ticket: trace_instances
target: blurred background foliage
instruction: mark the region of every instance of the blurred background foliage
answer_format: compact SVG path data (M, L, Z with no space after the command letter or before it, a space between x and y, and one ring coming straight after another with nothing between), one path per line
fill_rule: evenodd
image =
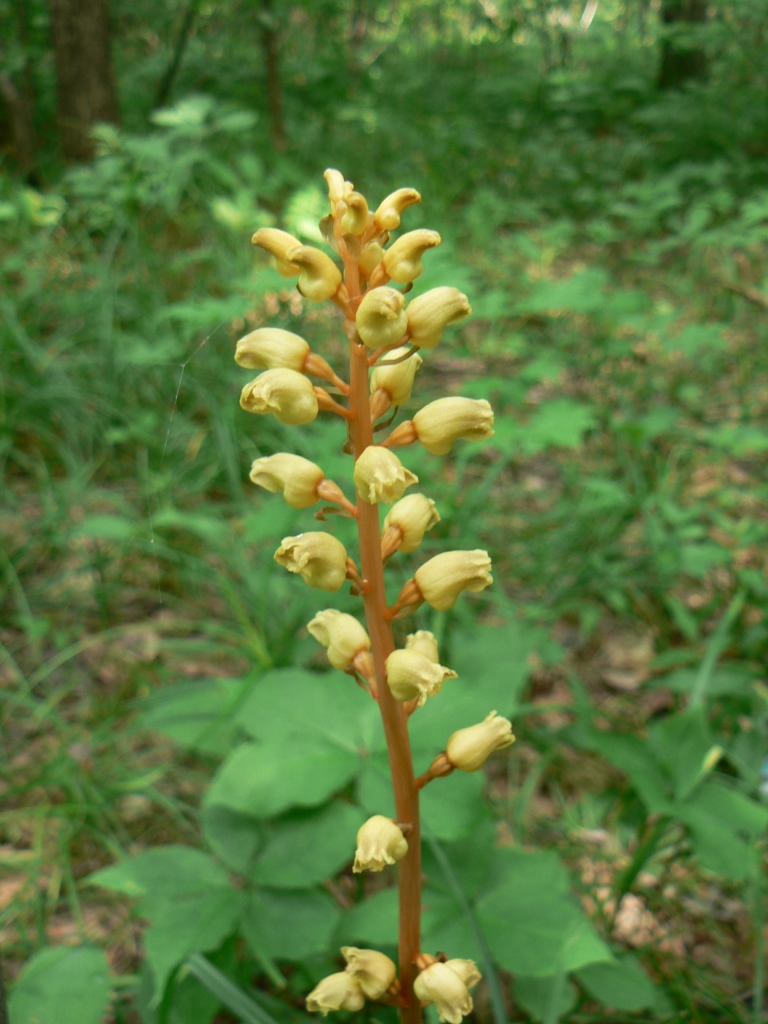
M439 781L425 793L428 837L426 943L478 958L488 981L475 1002L479 1020L764 1022L766 772L768 477L768 9L762 0L586 0L303 0L165 0L0 0L0 474L0 718L0 941L14 1024L200 1024L298 1019L304 992L333 967L340 942L392 946L392 890L351 878L351 838L362 813L382 809L381 741L369 712L325 667L304 628L319 602L271 562L279 538L307 527L307 519L246 485L250 459L286 448L316 459L338 480L349 473L336 426L322 421L299 433L240 413L233 341L267 322L303 333L331 362L345 355L334 315L303 300L248 250L253 229L274 223L318 244L325 166L339 166L372 201L403 185L424 195L407 225L436 227L444 237L416 288L451 284L469 293L475 315L428 358L418 382L418 402L449 392L493 399L498 432L486 448L463 447L447 463L415 450L407 455L444 517L424 549L485 545L495 563L496 588L447 614L419 615L462 678L417 724L415 747L426 764L448 731L492 706L514 715L519 742L488 778ZM306 717L290 718L301 694Z

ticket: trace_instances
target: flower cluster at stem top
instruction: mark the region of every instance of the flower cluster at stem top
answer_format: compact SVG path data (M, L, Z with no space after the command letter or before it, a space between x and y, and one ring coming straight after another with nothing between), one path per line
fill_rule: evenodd
M411 230L390 241L406 209L421 200L417 191L406 187L393 192L372 211L363 195L335 169L325 172L332 212L320 224L323 237L343 262L343 272L332 257L277 228L261 228L252 242L272 254L279 274L296 279L299 293L312 302L331 301L341 309L350 347L350 379L345 379L299 335L272 326L255 330L238 341L235 356L239 366L260 372L243 387L239 404L250 414L271 415L286 425L308 425L323 411L344 420L353 454L354 501L313 462L285 451L255 459L249 479L268 492L281 493L291 507L304 510L322 501L335 513L359 520L368 506L390 505L380 528L380 565L397 555L414 553L441 517L434 501L418 491L405 494L420 481L392 450L419 443L432 454L446 455L459 440L480 441L493 435L494 414L487 401L452 395L428 403L374 444L373 437L388 425L380 421L409 402L423 352L436 348L446 330L472 313L466 296L457 289L442 285L408 301L405 297L422 271L423 254L442 242L437 231ZM369 632L356 617L331 607L319 611L308 625L309 632L326 650L330 665L352 676L375 699L381 699L382 686L409 716L458 676L440 663L436 637L423 629L408 635L404 647L388 651L378 675ZM408 614L424 602L438 610L453 608L463 591L480 592L492 583L491 560L484 550L445 551L421 563L383 614L388 621ZM367 998L402 1005L395 964L380 952L344 947L345 970L324 978L306 999L309 1011L359 1010ZM312 587L335 594L349 581L353 592L365 597L370 584L342 543L324 529L283 538L275 554L276 562ZM416 958L415 998L425 1004L434 1003L442 1020L457 1024L473 1009L469 991L481 977L472 961L421 954ZM493 752L514 742L510 722L493 711L482 722L454 732L417 787L457 770L478 771ZM375 814L359 829L353 871L383 871L408 855L408 824ZM363 366L367 385L361 401L359 368Z

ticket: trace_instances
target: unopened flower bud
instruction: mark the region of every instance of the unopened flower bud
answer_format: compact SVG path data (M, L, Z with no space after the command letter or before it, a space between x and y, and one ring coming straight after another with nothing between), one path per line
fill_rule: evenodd
M300 456L289 453L279 453L260 458L253 462L250 474L250 481L272 493L283 493L286 503L294 508L299 509L310 507L319 500L317 489L324 476L322 469L314 463Z
M441 237L437 232L426 229L418 229L407 233L398 238L384 254L382 262L385 269L390 278L401 284L410 284L422 274L423 268L421 258L427 249L440 245Z
M356 655L360 652L370 650L371 643L367 633L361 624L354 616L332 609L326 609L317 613L307 627L310 634L322 645L327 648L327 654L330 664L336 668L346 671L351 667Z
M471 441L483 440L493 436L494 415L489 402L483 399L475 399L455 396L439 399L428 404L413 416L412 423L418 439L432 454L443 455L449 452L457 440L461 439Z
M405 301L402 294L393 288L383 286L370 289L365 294L356 312L356 325L359 336L365 345L373 350L393 345L404 336L407 326L407 318L405 310Z
M420 630L406 637L406 650L413 650L423 655L436 664L439 663L438 645L435 636L430 631Z
M414 982L414 993L423 1004L435 1004L441 1021L451 1024L461 1024L462 1018L472 1012L473 1002L467 986L460 975L446 964L438 961L427 967L419 973Z
M383 535L387 530L396 528L399 532L397 549L404 553L411 553L419 547L426 532L441 520L434 501L421 494L412 494L404 497L391 508L383 522Z
M373 1000L378 1000L389 990L396 977L396 966L392 960L384 954L374 950L360 949L353 947L342 947L341 952L347 962L346 970L356 981L366 998Z
M455 768L465 772L472 772L480 769L488 758L494 751L510 746L515 740L510 721L497 715L497 711L493 711L479 724L456 731L449 738L445 751L449 761Z
M456 288L445 286L441 286L430 290L410 302L406 310L408 322L409 338L411 342L421 348L430 349L436 347L441 339L443 330L448 326L458 323L471 314L471 308L467 297Z
M413 188L401 188L388 196L381 202L374 215L375 226L380 230L392 231L397 229L400 225L401 215L406 208L421 201L421 195Z
M261 228L252 236L252 244L266 250L274 256L276 261L276 268L282 276L293 277L300 273L300 268L289 261L287 253L301 246L300 241L292 235L279 229L271 228Z
M314 420L318 413L318 400L311 382L302 374L292 369L278 368L267 370L244 387L241 394L240 405L246 411L259 415L273 414L280 422L289 425L302 425Z
M236 363L243 368L263 370L263 369L288 368L299 372L303 371L306 358L310 351L310 345L297 334L278 328L260 328L241 338L237 343L235 357Z
M330 975L323 979L306 998L306 1007L309 1012L319 1012L325 1016L332 1011L344 1010L349 1011L357 1011L363 1008L365 1001L365 997L359 984L354 976L345 971Z
M381 502L389 503L397 501L408 487L418 482L418 477L403 466L395 454L382 446L371 445L365 448L355 463L353 474L355 485L361 498L372 505Z
M332 204L339 201L344 197L345 183L345 179L341 172L332 168L328 168L324 173L324 177L328 186L329 198Z
M424 655L414 650L399 649L392 652L386 660L386 673L387 683L396 700L404 702L416 699L419 706L423 706L427 699L439 693L445 680L458 677L457 673L434 662Z
M492 584L491 561L486 551L479 550L451 551L441 553L430 559L417 569L414 575L414 581L424 600L437 610L446 610L453 607L462 591L480 592Z
M351 191L343 197L348 208L341 218L341 227L344 234L359 236L365 231L369 222L369 214L367 201L363 195L355 191Z
M357 833L357 848L352 872L359 873L366 870L378 872L402 859L408 851L408 844L400 828L389 818L379 815L375 815L367 820Z
M342 543L332 535L324 532L308 532L297 536L284 538L274 556L275 560L290 572L300 574L302 578L309 586L330 592L336 592L343 586L347 571L347 553Z
M297 287L302 295L316 302L322 302L334 296L342 282L342 274L338 267L328 255L320 250L310 246L300 246L290 251L289 256L290 262L301 270Z
M389 350L384 358L378 362L371 375L370 384L371 395L380 387L389 395L391 404L399 407L407 403L410 398L415 376L423 361L419 354L406 346Z

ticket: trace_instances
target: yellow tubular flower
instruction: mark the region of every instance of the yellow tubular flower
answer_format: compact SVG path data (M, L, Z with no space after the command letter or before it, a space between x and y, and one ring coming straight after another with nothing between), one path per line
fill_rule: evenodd
M372 395L379 388L383 389L390 397L391 404L399 407L405 405L410 399L416 373L423 363L423 359L415 351L403 346L388 351L384 357L374 368L370 381L370 390Z
M473 1002L466 985L459 973L450 968L446 963L436 962L420 972L414 983L414 993L423 1004L435 1003L440 1020L453 1024L461 1024L462 1018L473 1010Z
M299 372L303 371L306 358L310 352L310 345L297 334L278 328L260 328L238 340L234 360L243 368L260 370L279 368L288 368Z
M394 502L401 498L407 488L418 482L418 477L405 468L395 454L383 447L372 445L365 448L355 463L353 474L356 488L361 498L370 504Z
M384 954L377 951L352 947L342 947L341 952L347 962L346 970L354 979L367 999L374 1000L380 999L389 989L396 977L396 967L393 961Z
M344 234L359 236L365 231L369 222L369 214L367 201L362 194L352 191L343 197L347 205L347 209L341 219L341 227Z
M376 242L370 242L362 251L359 261L360 266L366 278L370 278L376 268L382 261L384 250L381 245Z
M298 536L284 538L274 556L275 560L290 572L299 574L309 586L330 592L336 592L344 585L347 569L347 553L342 543L332 535L324 532L308 532Z
M402 859L408 851L408 844L399 827L391 819L377 814L366 821L357 834L357 846L353 870L354 874L366 870L378 872Z
M457 440L479 441L493 436L494 415L489 402L483 399L474 399L462 397L446 397L430 403L417 412L413 417L412 422L418 439L432 454L443 455L449 452Z
M441 244L441 237L437 232L426 229L418 229L403 235L395 241L389 249L385 251L382 262L385 269L390 278L400 284L409 284L416 280L423 272L423 266L421 258L426 250Z
M433 662L439 664L438 644L435 636L431 632L424 630L420 630L415 633L408 635L406 639L406 650L413 650L423 655Z
M318 415L318 400L311 382L302 374L292 369L278 368L267 370L244 387L241 394L240 405L245 411L260 415L272 414L281 422L288 425L302 425L313 421Z
M389 195L381 202L374 215L374 222L379 231L389 231L396 230L400 225L401 215L406 208L421 201L421 196L417 191L411 188L401 188Z
M446 965L458 974L468 989L475 987L482 978L475 962L471 960L463 959L451 959L446 961Z
M333 1011L343 1010L350 1011L357 1011L363 1008L365 1000L361 987L354 976L345 971L330 975L323 979L306 998L306 1007L309 1012L319 1012L324 1016Z
M404 553L411 553L419 547L426 532L441 520L434 501L421 494L412 494L403 498L392 507L383 522L383 535L389 529L395 528L399 529L399 539L398 550Z
M436 347L442 337L442 332L446 327L460 322L471 314L471 308L467 297L456 288L444 286L430 290L410 302L406 310L408 322L409 340L420 348L430 349Z
M293 277L300 273L300 268L292 264L288 258L288 253L301 245L299 240L287 232L272 228L261 228L252 236L252 244L264 249L273 255L276 261L276 268L282 276Z
M290 453L278 453L271 456L259 458L253 462L250 474L250 481L272 493L283 493L286 502L293 508L300 509L310 507L320 499L316 489L325 476L321 468L309 460Z
M405 702L417 699L419 707L423 706L428 697L432 697L439 693L445 680L458 677L456 673L436 663L426 656L412 649L401 649L391 652L386 661L386 673L387 683L395 699L401 702Z
M325 253L313 247L300 245L289 252L289 261L300 269L298 288L302 295L316 302L322 302L334 296L342 282L342 273L331 258Z
M480 769L488 758L494 751L508 747L515 741L510 721L497 715L497 711L493 711L479 724L456 731L449 738L446 748L446 755L453 767L465 772L472 772Z
M341 200L344 196L345 182L344 176L336 169L329 168L324 173L324 177L328 186L329 198L332 204Z
M362 651L370 650L371 642L366 631L358 620L353 616L334 609L327 609L317 613L307 627L310 634L322 645L327 648L327 654L330 664L336 668L346 671L351 667L356 655Z
M356 325L359 336L365 345L373 350L393 345L403 337L407 327L407 317L405 311L405 301L402 294L393 288L383 286L370 289L363 297L356 314Z
M414 575L414 581L424 599L436 610L446 610L453 607L462 591L480 592L492 584L491 561L486 551L480 550L470 551L450 551L441 553L430 559L417 569Z

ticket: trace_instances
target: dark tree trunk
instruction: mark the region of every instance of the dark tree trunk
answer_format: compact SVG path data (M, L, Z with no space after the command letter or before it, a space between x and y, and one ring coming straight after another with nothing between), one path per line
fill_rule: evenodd
M111 64L108 10L106 0L49 0L52 38L56 70L59 132L62 150L66 159L71 161L88 160L92 154L91 128L99 122L118 122L119 114Z
M0 47L0 99L4 105L3 129L7 134L12 158L29 183L36 184L35 162L37 150L35 123L36 93L32 69L32 47L30 39L29 12L25 3L17 0L12 6L15 18L17 35L16 44L25 56L22 67L8 68L8 57L3 47ZM9 51L14 48L10 37L13 31L9 24L6 39Z
M265 63L267 98L271 138L273 147L279 152L285 152L286 146L282 105L282 88L280 70L279 37L278 20L273 10L272 0L263 0L262 9L259 16L262 51Z
M663 89L674 89L680 87L686 81L705 78L707 73L707 58L705 52L695 44L687 43L684 37L684 30L688 27L699 27L707 22L707 0L662 0L660 12L664 28L673 31L662 38L661 61L659 76L659 86ZM683 30L683 38L677 33Z

